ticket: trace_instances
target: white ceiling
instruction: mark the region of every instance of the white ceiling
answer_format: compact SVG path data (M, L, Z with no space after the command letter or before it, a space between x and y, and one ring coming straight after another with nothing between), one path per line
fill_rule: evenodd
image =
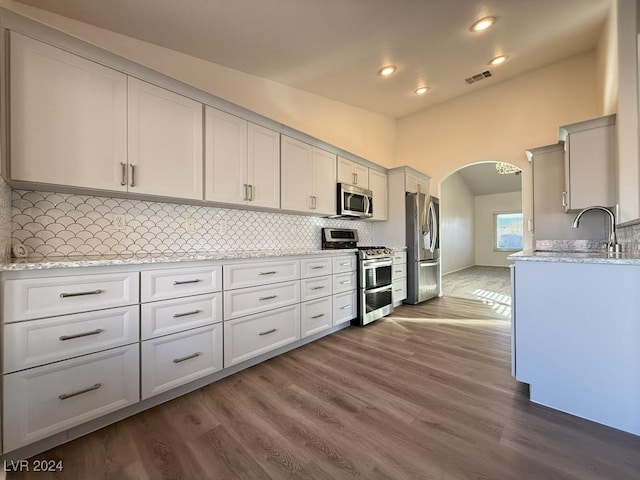
M460 175L474 195L484 195L513 192L522 191L522 174L499 174L496 169L496 162L486 162L472 165L462 168L453 174Z
M17 0L24 3L261 77L395 118L403 116L591 49L595 46L613 0L143 0ZM498 16L498 22L491 30L481 33L471 33L469 27L475 20L487 15ZM388 62L400 67L392 78L381 78L375 72ZM464 79L490 68L493 76L469 86ZM490 67L486 63L497 54L509 54L509 61L500 66ZM412 93L422 83L432 88L422 98Z

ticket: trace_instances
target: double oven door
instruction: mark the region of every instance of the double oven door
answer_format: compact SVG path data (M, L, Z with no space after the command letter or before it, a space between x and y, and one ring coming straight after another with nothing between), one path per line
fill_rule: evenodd
M391 257L368 259L359 259L359 294L358 305L359 311L358 320L361 325L365 325L392 312L393 311L392 288L392 265L393 261Z

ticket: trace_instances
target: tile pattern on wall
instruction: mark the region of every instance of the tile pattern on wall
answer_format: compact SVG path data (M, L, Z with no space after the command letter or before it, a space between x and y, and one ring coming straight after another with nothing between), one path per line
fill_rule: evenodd
M623 245L623 251L631 253L640 253L640 223L636 223L634 224L617 228L616 231L618 242Z
M361 245L371 244L371 224L366 222L267 212L175 204L35 191L15 190L11 194L11 242L25 245L30 259L70 257L81 255L129 255L223 251L243 251L293 249L321 249L321 227L357 228ZM124 216L126 225L120 229L115 225L118 215ZM191 218L195 227L191 230L189 223Z
M0 179L0 261L6 261L10 259L11 245L11 234L12 230L11 219L11 190L9 186L1 176Z

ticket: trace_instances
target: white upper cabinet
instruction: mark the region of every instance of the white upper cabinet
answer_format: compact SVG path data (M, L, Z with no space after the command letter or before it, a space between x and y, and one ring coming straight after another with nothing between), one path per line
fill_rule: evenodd
M342 157L338 156L337 159L337 182L344 183L362 188L368 189L370 188L369 179L369 168Z
M202 104L186 97L129 76L128 127L129 134L128 149L128 188L130 192L194 199L202 199Z
M415 173L410 172L406 172L405 181L405 186L406 192L415 193L428 193L429 177Z
M615 121L616 115L607 116L593 119L566 126L560 128L560 140L564 141L565 153L565 191L563 197L563 205L567 211L578 210L595 205L610 207L616 205L616 159L615 148L616 140Z
M12 31L10 41L10 103L11 149L10 178L15 180L84 187L98 189L127 191L122 178L122 165L127 163L127 78L124 74Z
M207 106L206 111L205 129L205 200L266 207L278 208L280 200L280 146L278 133L235 116Z
M369 169L369 188L372 192L373 204L373 212L372 220L388 220L388 178L386 173L380 172L375 170Z
M281 205L283 209L315 213L321 215L331 215L336 213L336 156L330 153L286 136L282 136L281 175L282 180Z

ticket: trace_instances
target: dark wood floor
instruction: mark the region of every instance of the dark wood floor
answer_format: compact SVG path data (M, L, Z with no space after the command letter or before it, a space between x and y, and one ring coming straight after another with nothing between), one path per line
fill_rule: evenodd
M640 438L529 403L525 388L510 377L509 322L490 307L474 300L441 298L416 307L402 306L391 316L362 328L352 327L251 368L195 392L47 452L37 458L62 460L65 468L61 474L10 474L7 478L122 479L323 479L509 479L638 480L640 476Z

